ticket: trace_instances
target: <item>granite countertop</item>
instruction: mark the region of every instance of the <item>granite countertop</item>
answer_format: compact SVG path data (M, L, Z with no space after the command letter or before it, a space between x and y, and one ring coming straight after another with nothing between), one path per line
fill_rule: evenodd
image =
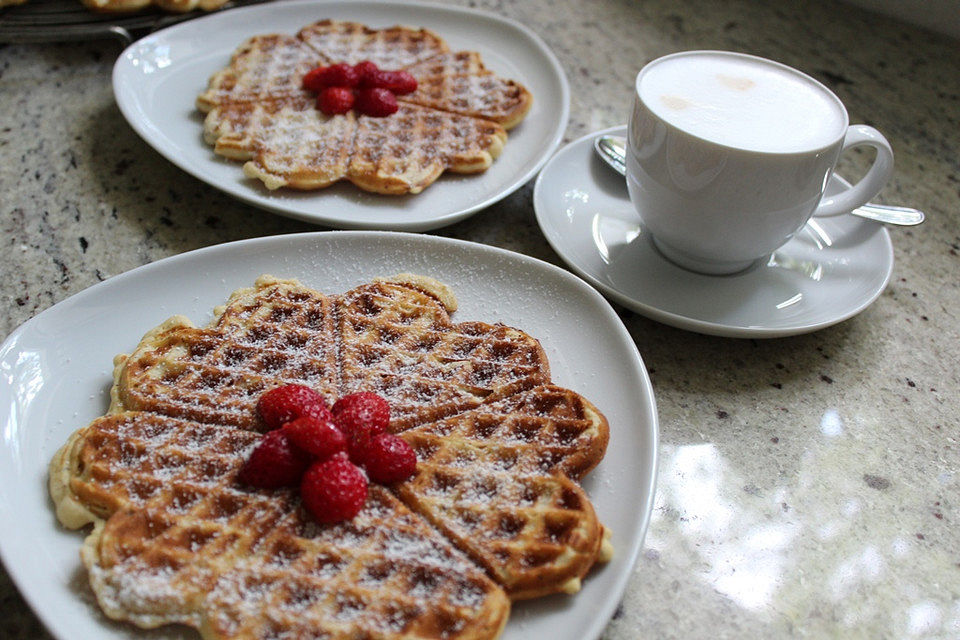
M646 61L683 49L716 48L749 52L793 65L823 81L844 100L852 119L883 130L897 154L896 175L878 199L917 206L928 212L928 222L914 229L891 229L895 260L893 280L878 300L858 316L814 334L767 340L708 337L665 326L615 306L648 367L658 403L661 444L657 497L645 544L623 599L603 636L608 640L635 638L803 637L960 638L960 320L960 42L834 2L671 1L481 0L465 3L519 20L543 37L562 62L573 89L567 140L626 121L634 74ZM0 265L4 337L38 312L104 279L167 256L225 241L318 229L241 204L175 168L134 134L114 104L109 73L121 47L107 40L83 43L0 46L0 223L5 251ZM472 218L433 233L500 246L562 265L535 224L531 184ZM12 640L47 637L5 572L0 569L0 637ZM869 157L852 153L840 172L858 176Z

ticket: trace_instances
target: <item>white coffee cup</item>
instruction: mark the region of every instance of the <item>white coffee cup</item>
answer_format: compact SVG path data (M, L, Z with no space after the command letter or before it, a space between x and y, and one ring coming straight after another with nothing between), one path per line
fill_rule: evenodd
M784 244L814 216L831 216L846 213L876 196L893 172L893 154L887 139L867 125L850 126L846 110L837 96L813 78L782 64L746 54L718 51L690 51L664 56L646 65L637 75L633 110L630 118L627 149L627 182L632 202L660 252L678 265L702 273L725 274L739 272ZM833 197L822 196L842 151L862 144L876 148L874 164L859 182Z

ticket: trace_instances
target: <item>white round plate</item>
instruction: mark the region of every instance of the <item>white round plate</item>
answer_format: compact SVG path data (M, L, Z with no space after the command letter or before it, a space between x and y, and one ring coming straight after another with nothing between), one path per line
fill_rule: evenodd
M569 86L558 60L537 35L517 22L476 10L413 2L380 2L340 0L295 0L227 10L170 27L135 42L122 53L113 70L113 88L121 112L137 133L164 157L193 176L247 203L289 217L338 228L422 231L452 224L504 198L532 178L559 144L569 116ZM202 138L203 117L194 107L196 96L206 88L210 75L228 65L231 53L249 36L267 33L296 34L300 28L323 18L350 20L381 28L398 24L429 28L445 39L453 50L477 50L490 70L523 84L533 93L534 103L526 119L511 131L503 153L485 173L471 175L446 174L418 195L388 196L369 193L345 183L310 192L287 190L268 191L258 180L245 178L240 163L218 157Z
M406 271L434 276L452 287L461 304L453 319L500 322L526 330L543 343L555 382L584 394L607 414L612 440L605 459L583 482L603 523L611 529L616 552L610 564L594 569L576 596L556 596L515 604L503 639L543 638L578 640L598 637L618 604L641 546L653 504L657 443L657 418L651 384L635 344L609 303L587 284L566 271L529 257L479 244L415 234L351 231L278 236L225 244L175 256L111 278L48 309L14 331L0 348L0 441L0 523L0 556L21 592L52 633L60 639L125 638L135 635L134 627L109 621L98 612L78 555L84 535L58 526L46 488L47 463L71 432L107 411L113 355L131 351L145 332L172 315L182 312L198 324L207 324L216 305L263 273L300 279L304 284L329 293L340 293L374 278ZM179 628L164 628L149 637L197 638L197 633Z
M845 320L862 311L882 293L892 275L893 253L889 234L883 225L850 215L813 219L796 236L769 257L741 273L727 276L702 275L681 268L663 258L652 244L631 203L624 178L605 165L595 154L592 141L601 134L626 135L625 125L593 133L568 144L554 156L538 177L534 191L534 207L539 225L554 250L576 272L611 299L640 314L675 327L711 335L762 338L787 336L814 331ZM834 175L827 191L839 191L846 183Z

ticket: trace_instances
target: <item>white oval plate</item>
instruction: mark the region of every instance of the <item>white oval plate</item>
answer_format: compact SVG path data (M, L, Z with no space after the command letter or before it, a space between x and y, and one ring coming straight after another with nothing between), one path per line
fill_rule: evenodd
M586 135L561 149L541 172L534 189L534 206L538 222L550 245L572 269L613 300L638 313L668 325L700 333L730 337L772 338L810 332L841 322L866 309L882 292L892 277L893 251L888 231L883 225L850 215L813 219L798 234L764 261L740 273L727 276L710 276L687 271L666 260L653 246L630 201L624 178L605 165L594 153L593 139L603 134L626 135L625 125ZM834 175L827 191L838 192L846 182Z
M657 417L650 381L635 344L611 307L594 289L568 272L533 258L479 244L422 235L376 232L325 232L255 239L216 246L164 259L107 280L48 309L14 331L0 349L0 439L0 523L0 556L21 592L52 633L60 639L125 638L136 634L135 627L109 621L98 612L78 556L83 535L58 526L46 488L47 465L55 450L76 430L107 410L113 356L133 350L143 333L172 315L182 312L198 324L207 324L216 305L263 273L295 278L324 292L339 293L376 277L407 271L436 277L452 287L461 304L453 319L499 322L524 329L543 343L555 382L584 394L608 416L612 443L603 462L583 482L603 523L612 530L616 553L611 563L593 570L576 597L558 596L516 604L503 639L542 638L578 640L598 637L618 604L642 543L653 502L656 467ZM199 638L193 631L167 627L149 637Z
M168 28L135 42L122 53L113 69L113 88L120 110L136 132L165 158L195 177L249 204L292 218L338 228L422 231L452 224L504 198L532 178L559 144L569 117L569 86L558 60L535 33L520 24L488 13L430 3L304 0L270 3L220 12ZM471 175L446 174L418 195L398 196L375 195L346 183L311 192L287 190L268 191L258 180L245 178L240 163L218 157L202 138L203 117L194 107L196 96L206 88L210 75L228 65L231 53L249 36L267 33L296 34L301 27L324 18L358 21L376 28L400 24L429 28L445 39L453 50L478 50L489 70L524 84L534 96L533 106L525 120L511 131L503 153L485 173Z

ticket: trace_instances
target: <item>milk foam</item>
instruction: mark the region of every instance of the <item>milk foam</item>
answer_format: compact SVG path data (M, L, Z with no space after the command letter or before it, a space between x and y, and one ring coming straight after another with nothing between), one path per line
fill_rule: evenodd
M796 71L761 59L715 52L699 52L665 57L649 65L637 81L639 95L650 110L665 121L695 136L727 146L755 151L779 153L806 151L825 147L842 136L847 122L846 114L838 100L818 83Z

